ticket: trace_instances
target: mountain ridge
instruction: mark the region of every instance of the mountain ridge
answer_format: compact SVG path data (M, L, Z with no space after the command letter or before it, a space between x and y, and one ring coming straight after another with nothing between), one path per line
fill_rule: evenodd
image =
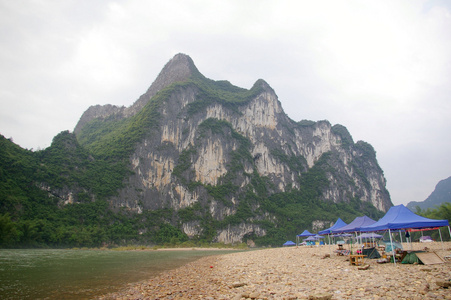
M406 206L410 209L414 211L418 207L423 210L426 209L433 208L442 204L443 203L451 203L451 177L447 178L439 181L435 187L433 192L423 201L413 201L409 202Z
M267 196L302 188L298 178L315 166L322 155L331 152L328 163L332 165L327 176L335 182L335 186L320 196L323 201L341 202L356 197L373 205L382 211L386 211L391 204L382 173L375 159L374 149L365 142L354 143L351 136L343 125L332 125L326 121L315 122L308 126L299 126L285 114L274 90L262 79L257 80L250 90L235 87L226 81L214 81L206 78L198 72L191 60L184 56L177 55L162 69L167 71L192 70L197 72L186 72L181 76L162 71L157 78L164 77L170 80L156 80L148 90L156 91L155 86L162 87L132 118L150 113L155 114L153 127L135 140L136 146L131 150L132 154L130 158L133 174L127 179L126 188L119 191L119 195L111 198L112 207L123 207L138 212L148 209L162 209L168 206L176 211L186 209L199 202L208 207L214 219L220 221L239 213L240 200L248 186L255 192L257 187L252 182L266 177L268 182L264 184ZM337 188L347 183L333 174L340 168L340 173L351 177L357 189L348 187L347 191ZM255 224L225 242L235 242L251 232L265 232ZM183 225L187 232L202 234L201 226L195 222ZM82 127L77 136L83 146L90 148L89 143L83 142L82 135L100 135L94 131L86 134ZM259 222L265 219L258 211L262 205L254 202L253 214ZM227 226L218 231L218 240L223 235L234 236ZM228 191L229 195L218 195L218 186ZM359 161L360 166L342 165L348 161ZM142 97L130 107L140 106L146 98ZM243 220L238 226L246 227L249 222ZM242 156L233 161L239 148ZM101 148L110 148L114 145L109 142L108 147L97 146ZM186 160L183 166L179 166L182 159ZM190 64L188 69L184 64L187 60ZM182 77L185 81L171 80ZM369 169L376 171L372 174L368 173ZM155 85L156 81L165 84Z
M97 241L123 243L130 240L157 243L187 239L210 242L236 243L243 242L260 245L274 245L291 238L298 230L307 228L314 231L326 228L339 217L348 222L358 215L365 214L374 219L382 215L392 205L382 170L377 162L375 148L363 141L354 142L346 127L338 124L332 126L328 121L293 121L285 113L275 92L265 80L258 79L250 89L239 88L226 81L214 81L202 75L187 54L177 54L165 66L147 91L128 108L109 105L89 107L82 115L73 132L65 131L56 136L48 149L32 154L34 176L29 180L40 189L39 198L43 205L52 205L53 214L73 214L79 210L92 217L79 216L69 224L77 224L82 230L76 243L81 244L86 234ZM24 211L15 211L12 204L7 213L19 219ZM107 233L103 238L97 238L99 229ZM21 207L27 210L29 197ZM58 224L64 224L68 219L62 218ZM65 225L62 230L70 230L71 226ZM52 243L61 243L55 236ZM47 203L45 197L52 200L52 204ZM46 219L60 219L49 215Z

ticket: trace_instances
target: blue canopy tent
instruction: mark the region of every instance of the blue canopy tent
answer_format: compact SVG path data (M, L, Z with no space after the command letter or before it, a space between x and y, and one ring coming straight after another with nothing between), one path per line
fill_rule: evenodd
M372 233L362 233L361 235L356 238L382 238L383 236L378 234Z
M284 243L283 246L294 246L297 244L292 241L288 241Z
M356 239L361 241L364 245L364 247L369 248L376 247L378 243L378 242L375 241L378 239L382 239L383 237L383 235L377 234L374 232L370 232L372 233L363 233L356 237ZM369 243L368 241L369 239Z
M334 225L329 228L323 230L318 232L319 235L331 234L332 232L332 230L342 227L346 226L347 224L340 218L338 218Z
M304 230L302 233L296 236L296 243L298 246L299 242L299 237L306 237L315 236L315 234L311 233L307 230Z
M315 236L310 236L308 237L305 239L304 240L305 243L306 241L307 245L314 245L317 239Z
M390 240L392 243L391 230L412 229L416 229L429 228L433 229L441 227L447 226L450 231L450 237L451 233L448 220L438 220L426 218L421 216L417 215L401 204L401 205L391 207L383 217L379 221L367 226L362 227L360 231L365 232L384 231L389 230ZM441 240L441 232L439 231ZM393 250L393 252L393 258L395 255Z
M316 241L317 239L319 242L319 245L324 245L324 242L323 241L319 241L324 238L325 237L318 235L320 234L316 234L314 237Z
M349 238L353 236L354 235L346 233L343 233L339 234L333 234L332 236L335 238L340 238L343 240L339 240L335 243L340 244L345 244Z
M352 222L345 226L344 226L331 231L334 233L339 233L354 232L357 236L357 232L360 232L361 227L369 225L374 223L377 222L367 216L363 216L361 217L356 217ZM351 254L352 252L352 239L351 241Z
M352 234L344 233L340 233L342 234L333 234L332 236L335 238L343 238L341 239L346 240L351 237L352 237ZM339 243L343 244L346 242L344 241L337 241L337 245Z
M433 242L433 238L432 240L431 236L422 236L419 238L419 242Z
M401 204L401 205L391 207L384 216L378 221L370 225L365 226L361 228L361 232L383 231L388 230L411 229L430 228L434 228L446 226L450 226L448 220L439 220L431 219L417 215Z
M304 237L308 236L306 237L311 236L315 236L315 234L311 233L307 230L304 230L301 234L297 235L300 237Z
M333 237L351 237L352 235L353 234L341 233L339 234L333 234Z
M362 227L370 225L376 222L372 219L366 216L361 216L363 217L356 217L352 222L345 226L332 230L333 233L356 232L360 232Z
M333 230L338 228L343 227L347 225L341 218L338 218L334 225L328 228L318 232L319 235L323 235L327 234L328 236L329 242L329 246L331 243L330 238L330 234L331 236Z

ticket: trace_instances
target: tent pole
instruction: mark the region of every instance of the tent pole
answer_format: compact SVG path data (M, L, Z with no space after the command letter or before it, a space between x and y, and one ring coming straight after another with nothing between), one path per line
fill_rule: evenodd
M401 246L404 247L403 244L402 236L401 231L403 230L399 230L398 232L400 239Z
M412 252L413 250L413 245L411 231L409 234L410 236L409 235L410 248Z
M443 252L444 250L443 241L441 231L439 227L438 229L439 233L441 242L442 250Z
M389 233L391 248L393 255L394 264L396 264L395 252L392 240L391 231L389 228Z
M409 232L409 229L405 229L406 235L405 233L406 242L408 245L411 251L413 250L412 247L411 236Z
M412 240L411 232L409 232L409 238L408 238L410 246L410 250L413 251L413 247Z
M332 258L332 247L330 238L330 234L328 234L329 246L330 255Z

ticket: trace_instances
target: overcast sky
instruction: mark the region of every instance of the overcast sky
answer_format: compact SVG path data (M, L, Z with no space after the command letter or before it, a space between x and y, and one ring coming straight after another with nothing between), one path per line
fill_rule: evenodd
M90 105L111 104L129 106L149 87L165 64L177 53L187 53L206 77L216 80L229 80L232 84L249 89L257 79L262 78L275 90L286 113L294 120L328 120L333 124L341 124L347 127L355 141L363 140L373 145L387 181L387 187L395 204L426 200L439 181L451 176L451 1L380 1L300 1L211 1L151 1L145 0L123 1L49 1L41 0L20 1L0 0L0 133L25 148L42 149L49 146L54 136L64 130L72 131L81 115Z

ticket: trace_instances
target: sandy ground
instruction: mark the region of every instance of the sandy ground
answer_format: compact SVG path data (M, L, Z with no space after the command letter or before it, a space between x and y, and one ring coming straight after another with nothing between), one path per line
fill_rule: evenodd
M100 297L104 300L111 299L313 299L451 299L451 288L442 288L440 282L449 282L451 278L451 262L430 265L390 263L380 264L374 259L365 259L364 264L369 269L361 270L361 266L351 265L347 256L337 256L334 252L336 246L327 246L314 247L302 246L298 247L278 248L240 252L225 255L209 256L145 281L131 285L127 289ZM442 258L451 255L451 242L443 243L412 244L412 250L421 250L426 247L435 252ZM405 250L410 250L410 246L404 244Z
M192 250L199 251L234 251L232 250L241 251L233 248L206 248L196 247L192 247L190 248L159 248L155 250L150 250L153 251L188 251Z

